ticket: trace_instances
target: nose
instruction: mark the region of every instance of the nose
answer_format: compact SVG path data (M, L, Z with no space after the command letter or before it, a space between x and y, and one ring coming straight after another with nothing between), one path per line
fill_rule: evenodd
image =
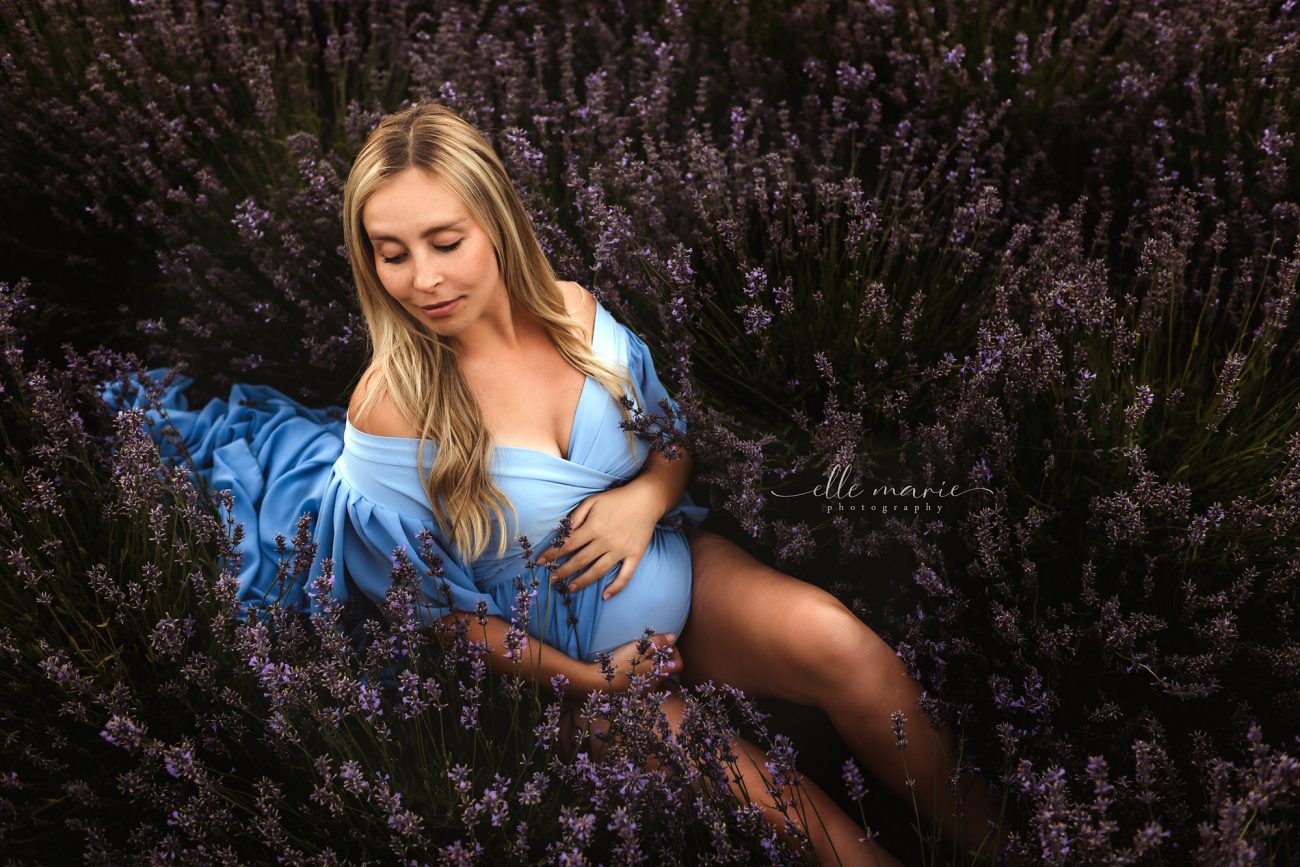
M426 252L413 254L414 274L414 288L421 291L426 291L435 287L441 280L434 257Z

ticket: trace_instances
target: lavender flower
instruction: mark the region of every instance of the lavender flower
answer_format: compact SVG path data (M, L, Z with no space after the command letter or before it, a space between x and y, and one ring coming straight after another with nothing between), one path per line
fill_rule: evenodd
M896 710L891 713L891 725L895 738L897 749L901 751L905 750L908 744L908 741L905 730L906 717L901 711Z
M860 801L865 797L867 790L860 770L853 759L849 758L845 762L842 769L842 779L848 795L853 801Z

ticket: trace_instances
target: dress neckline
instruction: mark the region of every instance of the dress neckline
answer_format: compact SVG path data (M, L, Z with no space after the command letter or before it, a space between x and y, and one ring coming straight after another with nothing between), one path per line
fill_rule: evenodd
M587 397L590 385L595 382L590 375L585 375L582 389L571 420L570 436L566 448L567 457L532 448L497 444L493 445L494 450L541 456L572 465L574 442L582 412L583 404ZM353 425L345 413L345 427L348 434L371 442L377 445L390 444L418 448L419 437L400 437L372 434L361 430ZM597 355L602 354L598 347L601 337L601 319L609 314L599 301L594 299L596 307L590 350Z

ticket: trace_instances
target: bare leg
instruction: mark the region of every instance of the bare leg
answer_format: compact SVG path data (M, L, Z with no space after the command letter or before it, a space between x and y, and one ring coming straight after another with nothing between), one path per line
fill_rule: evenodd
M906 802L914 799L922 818L934 822L969 851L991 856L997 850L991 833L998 817L986 784L979 778L962 780L963 816L957 823L947 782L956 760L951 731L935 732L916 705L921 691L891 648L844 605L823 590L764 565L724 537L691 528L687 533L691 545L694 580L690 618L678 641L688 663L682 675L687 685L711 680L728 683L755 697L775 697L823 708L859 763ZM895 709L906 715L907 750L899 752L890 721ZM910 790L906 783L908 777L916 781Z
M750 801L760 806L765 820L774 826L787 845L794 842L786 827L787 814L801 832L807 834L820 864L831 865L901 865L894 857L873 842L866 840L864 831L815 783L804 775L797 789L787 785L779 795L785 802L794 801L796 805L785 813L773 806L769 792L773 783L764 766L769 757L763 750L741 737L730 743L730 749L739 758L737 765L742 780L732 780L731 789L736 798L743 803ZM566 699L560 735L562 745L571 744L574 731L603 734L607 727L603 720L590 721L578 713L579 704ZM679 686L669 680L659 687L669 694L662 705L674 736L680 729L685 709ZM591 738L593 758L601 753L600 738ZM657 768L658 763L651 759L651 768ZM799 820L799 814L808 817L806 822Z

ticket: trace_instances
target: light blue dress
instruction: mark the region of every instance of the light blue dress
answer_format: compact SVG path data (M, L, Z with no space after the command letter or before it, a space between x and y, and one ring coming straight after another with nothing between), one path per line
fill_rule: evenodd
M421 576L432 566L421 559L419 532L431 531L455 610L474 612L481 601L489 614L510 620L516 599L515 577L530 578L517 536L526 534L537 556L549 547L560 520L587 497L636 476L649 454L649 445L638 438L633 459L615 402L598 382L588 376L580 395L566 458L526 448L497 446L490 467L495 481L516 507L519 527L507 512L510 535L504 556L496 557L496 535L483 556L466 563L437 526L416 469L418 440L367 434L350 425L342 408L309 409L269 386L235 384L228 400L214 399L200 410L189 410L184 391L193 381L179 376L162 399L168 420L182 436L203 482L212 489L230 488L235 498L234 517L246 528L238 594L245 606L260 606L268 597L310 611L317 605L309 591L325 557L334 558L333 595L339 602L358 595L378 607L389 589L394 550L402 545ZM680 526L701 524L709 512L684 492L678 504L661 518L631 581L608 601L599 596L616 575L616 567L572 596L567 608L558 590L550 589L544 568L535 570L540 584L530 610L529 633L583 661L639 637L647 625L659 632L682 632L689 610L692 576L689 546ZM592 345L596 356L627 368L638 393L629 395L648 412L659 412L658 401L669 396L656 373L647 345L598 303ZM274 587L277 569L276 535L292 540L297 520L311 513L317 551L307 581L282 591ZM428 624L448 613L446 594L425 576L416 616ZM110 385L103 395L112 406L124 405ZM426 446L425 466L430 466L437 447ZM175 455L155 431L166 457ZM156 380L166 371L149 371Z

